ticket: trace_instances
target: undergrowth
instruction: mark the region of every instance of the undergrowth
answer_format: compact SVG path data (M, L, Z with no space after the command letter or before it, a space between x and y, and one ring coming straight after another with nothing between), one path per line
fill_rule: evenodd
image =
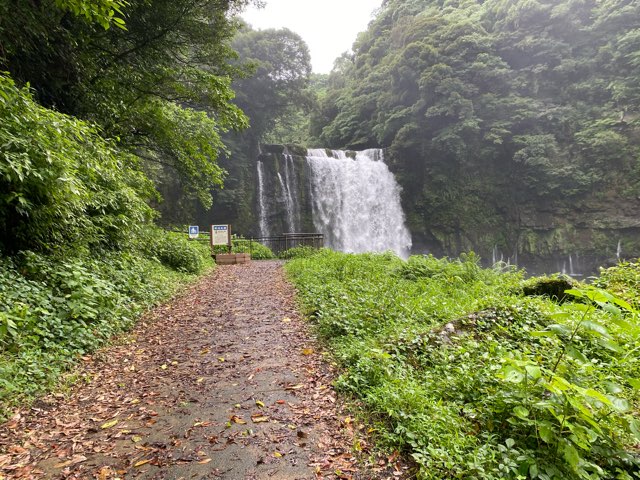
M144 310L171 296L181 286L212 265L208 246L188 241L182 236L147 226L127 251L95 251L85 250L47 254L25 251L10 257L0 257L0 418L6 416L12 408L25 403L53 387L62 373L74 363L78 357L94 350L109 340L113 335L130 327Z
M274 253L266 246L258 242L247 239L243 237L234 235L232 239L232 253L250 253L253 260L266 260L275 258ZM214 247L214 253L219 254L223 254L228 252L228 247L224 245L219 245Z
M286 267L299 292L302 306L342 369L336 388L359 400L382 447L401 451L415 462L417 479L625 479L640 478L640 423L638 419L640 376L640 328L637 311L626 301L594 286L579 285L566 293L569 299L560 304L545 296L524 296L522 271L482 269L473 253L454 260L412 256L406 263L391 254L344 254L324 250L310 257L292 260ZM603 277L610 283L625 276L617 271ZM618 292L627 291L616 282Z

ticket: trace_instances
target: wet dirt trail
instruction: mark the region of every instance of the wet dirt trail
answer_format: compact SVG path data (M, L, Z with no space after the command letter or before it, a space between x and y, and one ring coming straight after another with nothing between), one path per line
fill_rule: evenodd
M65 394L50 395L18 414L0 428L0 478L133 479L225 479L229 480L342 478L365 479L394 477L392 468L358 466L352 454L355 427L352 420L341 411L331 385L333 375L315 346L295 308L294 289L285 281L281 261L254 262L245 265L221 266L172 302L149 312L123 342L86 358L77 373L82 379ZM359 447L367 449L365 440L357 440Z

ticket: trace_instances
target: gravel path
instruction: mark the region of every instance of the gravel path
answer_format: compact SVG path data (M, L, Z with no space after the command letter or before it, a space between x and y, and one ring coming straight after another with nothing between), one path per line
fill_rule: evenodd
M49 396L20 412L0 428L0 478L135 479L303 479L326 478L365 479L398 477L392 466L359 467L352 453L353 445L368 450L351 418L342 413L330 384L333 377L295 309L294 290L284 279L281 262L274 261L219 267L171 303L151 311L123 341L86 358L76 374L80 379L68 393Z

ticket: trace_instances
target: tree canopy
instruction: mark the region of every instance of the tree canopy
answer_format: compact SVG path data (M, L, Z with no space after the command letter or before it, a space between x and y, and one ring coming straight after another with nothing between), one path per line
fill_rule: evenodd
M232 62L236 55L229 44L238 25L232 14L248 2L244 0L190 0L182 3L165 0L100 1L61 0L54 3L40 2L4 1L0 7L0 68L8 71L19 85L29 83L42 105L98 124L102 136L116 139L120 148L138 155L146 165L153 163L168 168L171 176L178 177L185 190L192 192L206 207L211 205L210 189L221 184L223 173L215 161L224 148L219 136L226 130L246 128L247 118L234 103L231 80L243 71ZM105 28L114 24L123 28Z

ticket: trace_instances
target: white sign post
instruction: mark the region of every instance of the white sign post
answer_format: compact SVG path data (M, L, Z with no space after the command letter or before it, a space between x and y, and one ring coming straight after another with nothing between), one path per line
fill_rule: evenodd
M192 239L197 239L199 235L199 226L189 226L189 238Z
M231 240L230 225L211 225L211 246L222 245L226 245L229 247L229 251L231 251Z

